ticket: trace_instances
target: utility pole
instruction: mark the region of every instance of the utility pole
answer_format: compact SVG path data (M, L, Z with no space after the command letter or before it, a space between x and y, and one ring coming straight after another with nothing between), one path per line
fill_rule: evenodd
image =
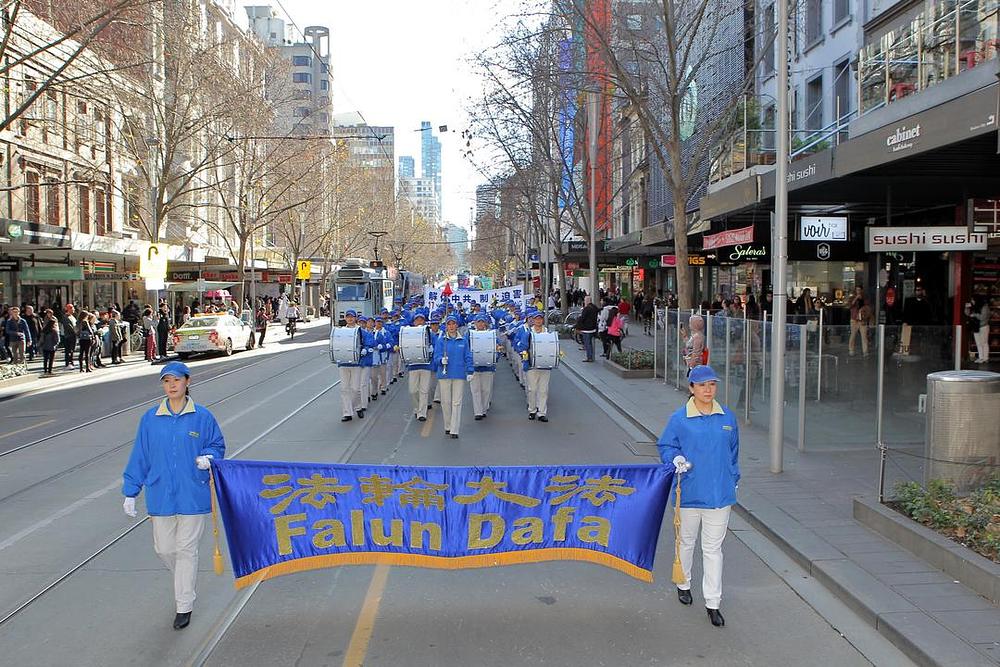
M783 471L783 443L784 421L783 417L787 298L786 294L787 238L787 177L789 146L788 63L788 0L778 0L777 53L777 149L775 175L775 207L772 230L772 288L773 320L771 345L770 412L769 427L770 471L775 474Z
M588 145L589 177L589 239L590 289L590 297L596 302L599 291L596 239L596 161L598 137L598 127L599 95L595 92L588 92Z

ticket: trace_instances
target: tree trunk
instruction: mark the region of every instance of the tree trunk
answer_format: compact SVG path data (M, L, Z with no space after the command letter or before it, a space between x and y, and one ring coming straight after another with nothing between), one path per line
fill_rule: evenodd
M241 279L238 288L238 294L235 299L238 299L236 313L242 313L246 290L246 267L247 235L240 234L239 239L239 243L237 263L240 273Z

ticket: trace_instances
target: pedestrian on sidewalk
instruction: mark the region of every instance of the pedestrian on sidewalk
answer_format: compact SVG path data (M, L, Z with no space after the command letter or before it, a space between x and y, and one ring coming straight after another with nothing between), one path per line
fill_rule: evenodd
M92 359L91 348L94 343L96 332L90 320L90 314L86 311L81 311L79 319L79 327L77 331L77 338L79 346L79 355L78 360L79 372L85 372L90 373L92 370Z
M594 338L597 334L599 309L594 305L590 296L584 297L584 305L577 323L577 328L582 337L585 354L585 362L594 362Z
M707 358L704 331L705 326L704 319L699 315L692 315L688 322L690 333L686 340L683 352L683 358L688 368L688 374L695 367L707 363Z
M43 376L52 376L54 372L53 368L54 364L55 353L58 346L60 334L58 321L55 317L52 309L46 308L44 312L39 337L39 348L42 354L43 360Z
M680 558L686 582L678 585L678 598L683 605L692 605L691 570L695 545L700 528L703 559L702 591L708 616L714 626L722 627L725 621L720 611L723 561L722 546L740 478L738 423L733 413L715 400L719 378L710 366L700 365L692 369L688 379L692 396L685 405L672 414L657 443L662 463L675 465L675 473L680 474Z
M142 416L128 463L123 473L123 508L128 517L137 517L136 498L145 486L147 510L152 522L154 550L173 575L176 610L173 627L179 631L189 624L195 599L198 570L198 547L205 523L205 515L211 512L210 475L211 460L224 458L225 444L221 429L211 412L191 399L189 394L190 370L184 363L173 361L163 367L159 376L166 397Z
M125 341L125 325L121 318L121 314L117 311L111 311L108 323L110 333L111 353L111 363L116 365L123 363L123 349Z
M31 333L28 324L20 315L20 309L15 306L9 309L8 316L4 324L4 329L11 358L9 363L16 364L24 364L26 349L32 344Z
M156 325L156 331L157 351L160 359L163 360L167 358L167 348L170 329L169 308L164 304L160 306L158 313L158 319Z
M35 313L32 305L25 305L24 311L21 318L26 321L29 328L31 340L27 347L27 357L28 361L32 361L40 342L41 318Z
M69 368L74 366L74 356L77 344L77 320L75 316L75 306L71 303L67 303L61 313L60 328L63 338L64 357L65 367Z
M607 332L607 337L609 342L605 356L609 359L613 344L616 347L619 353L622 353L622 348L621 341L625 334L626 321L624 315L619 313L616 308L612 308L609 315L609 320Z

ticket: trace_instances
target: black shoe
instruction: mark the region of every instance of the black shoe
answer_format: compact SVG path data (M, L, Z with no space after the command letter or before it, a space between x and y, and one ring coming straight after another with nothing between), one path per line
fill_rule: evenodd
M371 401L376 401L378 400L378 396L376 393L375 395L371 395L370 398Z
M536 413L529 413L528 415L528 419L531 420L535 420L536 418Z
M433 409L433 404L428 404L427 407L428 411L429 410Z
M417 418L418 420L419 421L424 422L426 421L426 417L422 417L422 416Z
M725 625L725 620L724 618L718 609L710 609L706 608L707 614L710 619L713 626L717 627L721 627Z
M174 620L173 625L174 630L180 630L185 628L189 625L192 613L193 612L187 612L185 613L177 613Z
M365 414L365 410L364 409L361 409L357 410L357 416L360 418L364 418Z
M474 418L474 420L478 421L483 419L483 415L475 415Z
M542 415L538 417L538 420L541 422L548 422L547 416L543 415Z
M434 399L433 402L439 404L441 403L440 399Z
M448 429L446 429L445 432L446 435L450 435L450 430Z
M691 605L693 601L692 595L690 590L683 590L678 588L677 591L678 598L681 603L685 605Z
M484 419L487 417L487 413L485 413L480 416Z
M450 437L453 439L458 439L459 437L459 435L457 434L450 434Z
M354 418L351 416L343 416L341 421L343 422L347 422L352 420Z
M386 395L386 390L382 389L384 390L381 390L381 395Z

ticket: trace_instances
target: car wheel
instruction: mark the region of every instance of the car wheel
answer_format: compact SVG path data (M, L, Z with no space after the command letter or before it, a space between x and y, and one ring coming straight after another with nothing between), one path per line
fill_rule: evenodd
M188 359L191 355L191 353L187 352L178 352L177 355L179 359L184 360Z
M233 353L233 344L231 339L227 339L226 344L225 350L224 352L225 356L231 356Z

